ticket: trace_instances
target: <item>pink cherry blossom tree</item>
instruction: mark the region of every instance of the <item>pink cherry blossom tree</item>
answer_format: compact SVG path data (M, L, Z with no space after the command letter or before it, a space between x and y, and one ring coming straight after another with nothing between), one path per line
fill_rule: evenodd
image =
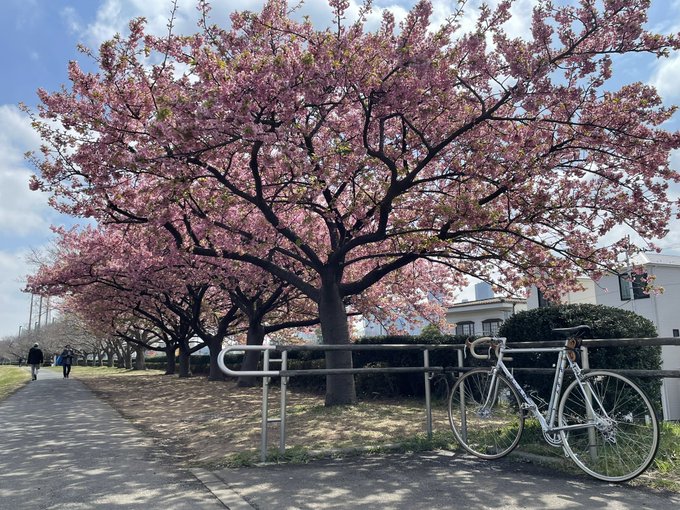
M266 334L288 328L319 323L308 300L281 282L273 282L268 274L250 265L241 266L222 260L212 261L175 251L173 245L163 247L149 232L112 225L105 228L67 231L61 230L59 240L52 251L52 264L43 263L29 279L29 290L42 295L69 296L67 303L73 311L98 323L99 328L140 347L152 348L148 338L163 339L169 359L169 370L174 373L174 348L180 349L180 377L189 376L189 354L206 345L211 353L209 380L222 380L223 376L217 364L217 358L227 336L242 334L249 345L262 345ZM243 363L243 370L255 370L260 353L248 352ZM203 342L190 347L189 341L196 334ZM241 384L253 384L253 378L241 378Z
M437 29L430 24L432 5L419 0L400 25L386 11L379 29L366 28L367 4L356 21L345 20L347 1L328 0L337 18L334 26L322 30L290 18L285 0L269 0L260 13L234 13L228 30L205 23L195 36L145 36L143 19L132 21L128 37L117 36L94 54L100 72L87 74L74 61L69 65L71 87L55 93L40 92L42 105L35 125L46 144L36 163L41 172L32 187L52 191L59 209L105 221L148 224L169 231L178 247L191 253L255 265L300 291L317 305L324 343L348 344L346 304L392 274L420 261L450 268L446 289L462 284L464 275L474 275L505 288L523 288L535 283L550 294L576 286L576 276L586 273L595 278L614 268L625 241L600 242L622 224L648 240L664 236L675 204L667 196L667 184L679 179L668 163L669 152L680 145L680 137L660 127L675 111L664 106L653 87L637 83L609 90L613 55L644 52L663 57L679 47L678 39L644 30L649 0L609 1L583 0L566 6L538 0L527 39L509 37L504 28L513 1L501 1L497 8L481 7L473 30L461 29L461 13ZM327 382L327 404L350 403L355 399L352 376L330 376ZM350 353L334 352L326 356L329 369L351 366ZM400 284L418 289L420 282L404 280ZM200 1L207 21L210 6Z

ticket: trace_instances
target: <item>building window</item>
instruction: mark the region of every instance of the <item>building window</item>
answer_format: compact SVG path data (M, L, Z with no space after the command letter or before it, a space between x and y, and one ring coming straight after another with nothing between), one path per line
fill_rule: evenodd
M499 319L489 319L482 322L482 331L484 335L496 335L500 327L502 321Z
M461 322L456 325L456 335L466 335L471 336L475 334L474 327L474 322L470 321Z
M546 299L544 295L540 289L537 289L538 308L542 308L549 307L553 305L553 303Z
M680 337L680 330L678 329L673 329L672 332L672 336L675 337Z
M634 274L632 277L632 287L631 284L631 277L629 273L626 273L619 275L619 285L621 300L624 301L634 300L649 298L649 294L645 292L647 274Z

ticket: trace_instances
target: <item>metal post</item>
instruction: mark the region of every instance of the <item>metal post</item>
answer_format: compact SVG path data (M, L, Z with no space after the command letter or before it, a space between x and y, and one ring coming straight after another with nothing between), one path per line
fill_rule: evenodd
M598 456L597 437L596 432L593 427L588 428L588 433L590 454L593 461L596 461ZM584 396L586 400L586 411L588 420L594 422L595 418L593 414L593 404L589 386L584 387L585 394ZM590 368L589 363L589 355L588 348L584 346L581 346L581 364L583 369L586 370Z
M281 377L280 386L280 429L279 452L284 455L285 452L286 421L287 390L288 377ZM281 351L281 371L287 370L287 351Z
M467 431L465 397L465 390L462 384L459 389L460 395L460 403L461 425L461 431L460 431L463 441L467 441ZM457 351L458 367L461 368L464 366L464 357L463 350L460 349ZM460 372L456 375L459 377L463 374Z
M431 372L426 371L424 374L425 391L426 409L426 423L428 439L431 440L432 438L432 422L431 399L430 382ZM425 349L423 352L423 356L424 368L429 368L429 350Z
M263 377L262 414L261 448L261 462L265 462L267 457L268 408L268 398L270 378L268 377ZM269 371L269 350L264 350L263 369L265 372Z
M589 363L589 352L587 347L582 345L581 348L581 364L583 369L586 370L590 368Z

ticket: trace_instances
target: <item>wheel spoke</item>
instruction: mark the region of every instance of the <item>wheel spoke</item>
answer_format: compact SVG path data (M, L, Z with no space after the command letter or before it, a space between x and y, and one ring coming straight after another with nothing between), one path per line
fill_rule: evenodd
M589 423L592 427L562 432L565 450L582 469L594 477L608 481L623 481L631 479L643 472L653 460L658 444L658 423L652 406L648 398L637 385L625 377L610 372L592 372L583 379L585 394L576 380L566 389L560 403L559 420L561 426Z
M449 419L456 438L467 451L479 457L489 459L500 458L514 449L518 442L523 428L523 420L519 398L515 390L504 377L498 376L494 379L490 370L476 370L467 373L458 379L451 392L449 403Z

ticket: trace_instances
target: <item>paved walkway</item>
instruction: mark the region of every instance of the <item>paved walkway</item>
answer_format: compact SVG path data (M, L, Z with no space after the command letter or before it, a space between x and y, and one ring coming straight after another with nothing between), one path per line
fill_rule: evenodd
M452 509L520 509L677 510L680 506L680 494L660 494L649 490L599 482L584 475L568 476L540 466L509 461L484 462L462 455L445 452L376 456L336 460L316 461L306 465L275 465L210 472L197 469L189 472L173 465L161 450L76 379L63 380L58 372L41 369L38 381L32 382L0 404L0 510L56 509L151 510L210 510L227 508L231 510Z
M216 473L228 486L251 505L250 510L343 510L347 509L416 510L483 510L488 509L521 510L592 510L680 510L680 494L661 494L627 485L607 484L583 475L568 476L545 467L513 460L482 461L464 455L441 451L412 454L397 454L349 459L317 461L304 465L277 465L255 468L220 471Z
M63 379L60 373L41 368L37 381L33 381L0 404L0 509L9 510L67 509L72 510L90 509L105 510L197 509L224 510L225 506L191 473L178 469L163 459L162 454L153 443L76 379Z

